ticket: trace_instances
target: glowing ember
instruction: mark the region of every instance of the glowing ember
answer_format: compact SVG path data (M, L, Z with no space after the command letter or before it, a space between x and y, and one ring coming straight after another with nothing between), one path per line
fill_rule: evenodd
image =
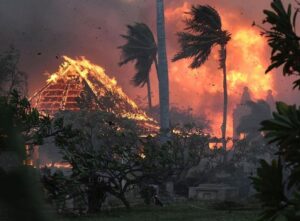
M46 167L50 168L63 169L72 169L72 165L66 162L51 162L53 163L48 163L42 166L41 167L41 168Z

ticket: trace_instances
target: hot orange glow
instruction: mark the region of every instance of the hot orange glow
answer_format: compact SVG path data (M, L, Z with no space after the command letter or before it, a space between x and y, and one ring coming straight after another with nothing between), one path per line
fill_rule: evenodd
M53 163L48 163L42 166L41 167L41 168L46 167L60 169L72 169L72 165L66 162L51 162Z
M129 98L117 84L117 82L114 78L110 78L105 74L105 70L101 67L92 63L84 57L81 57L77 59L73 59L63 55L64 62L59 67L58 71L50 75L47 81L47 85L42 90L38 92L30 99L34 106L38 108L41 111L50 112L51 114L61 110L70 110L74 111L79 110L76 100L74 98L78 98L86 85L92 92L94 96L98 99L109 93L109 96L114 96L116 100L112 107L109 107L110 112L122 117L138 121L149 128L157 130L158 128L156 121L148 116L138 107L134 101ZM99 106L100 109L103 108Z
M223 28L232 34L232 38L227 47L227 77L229 101L228 107L227 136L232 136L233 132L232 117L233 109L240 101L241 95L245 86L247 86L251 92L254 99L265 99L269 88L276 94L272 77L272 74L264 75L264 72L269 63L265 56L268 47L266 41L259 33L256 29L252 28L250 22L243 24L238 13L234 13L217 8L222 18ZM169 67L171 102L180 105L193 107L194 114L205 114L211 122L212 132L214 136L221 137L221 132L223 102L223 72L219 69L218 58L218 52L219 48L215 46L208 61L202 67L193 70L189 68L191 60L181 60L174 63L170 62ZM184 31L184 24L183 19L188 15L184 13L190 10L191 5L186 2L179 7L167 8L165 13L167 26L167 32L174 36L174 32ZM169 56L173 57L180 47L168 49Z

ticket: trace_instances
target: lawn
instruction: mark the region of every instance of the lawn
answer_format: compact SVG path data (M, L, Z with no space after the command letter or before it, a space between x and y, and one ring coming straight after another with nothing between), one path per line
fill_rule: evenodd
M130 211L122 210L124 209L107 212L102 212L101 214L93 216L76 218L72 217L61 217L57 220L62 221L100 221L98 220L105 221L185 221L183 220L192 221L253 221L257 220L258 216L258 212L254 210L235 210L231 211L225 210L215 210L209 207L199 203L195 202L189 202L182 204L176 204L170 205L163 207L156 207L152 206L146 207L138 207L134 208Z

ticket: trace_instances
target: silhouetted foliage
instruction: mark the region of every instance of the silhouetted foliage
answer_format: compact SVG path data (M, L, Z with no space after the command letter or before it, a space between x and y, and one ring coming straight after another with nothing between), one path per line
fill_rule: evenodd
M137 23L134 25L127 25L128 31L127 35L120 35L128 41L125 45L118 47L122 50L121 61L119 64L122 65L126 64L129 62L136 62L135 67L137 72L133 78L132 83L136 86L144 86L148 81L151 67L155 60L156 59L157 49L156 43L152 32L146 24L142 23Z
M282 215L282 210L287 207L287 199L284 192L285 186L283 178L283 169L282 165L280 161L273 160L270 164L263 160L261 160L260 165L261 166L257 169L257 173L256 177L252 177L253 185L257 192L256 196L260 201L264 209L261 216L261 220L275 220L278 216Z
M273 112L273 120L262 121L262 129L266 135L264 136L270 141L268 142L277 144L279 149L277 153L279 155L279 159L269 164L262 159L260 168L257 171L257 176L253 177L252 178L254 186L258 193L257 194L258 199L262 202L264 209L261 220L276 220L279 216L283 216L288 220L294 221L299 220L300 198L299 199L300 185L300 156L299 152L300 134L300 108L296 108L296 106L289 106L283 103L277 102L277 112Z
M88 195L89 190L93 192L91 196L95 195L97 191L105 195L109 193L120 199L128 209L130 206L125 194L135 185L139 185L145 178L150 179L153 172L158 173L159 170L167 170L169 161L164 161L164 169L160 164L164 160L163 156L168 153L165 147L156 148L147 140L151 137L140 139L138 129L133 121L116 117L114 114L105 112L83 112L77 113L64 113L65 122L72 122L72 126L66 127L64 133L56 136L56 144L60 147L64 160L72 165L72 180L77 182L80 185L85 185L86 192L82 193ZM92 200L88 196L88 202L89 212L94 212L100 209L101 203L94 201L97 206L89 201ZM98 196L98 201L102 199ZM172 171L169 168L168 172ZM162 173L160 178L163 178Z
M186 28L184 29L188 32L178 32L178 39L180 46L180 50L174 57L171 61L176 61L181 59L192 58L193 60L190 66L191 69L198 68L206 62L211 52L213 47L217 45L220 46L219 64L219 68L223 70L223 83L224 97L223 118L223 122L221 127L222 131L222 138L223 148L226 149L226 137L227 115L227 106L228 100L227 89L226 56L227 58L226 45L231 40L230 33L227 31L222 29L222 25L221 18L219 14L215 9L210 6L206 5L194 5L189 13L191 17L185 20Z
M292 8L291 4L288 4L288 8L286 10L281 0L273 0L271 4L272 10L263 10L266 17L263 23L266 23L272 27L268 30L258 25L256 25L262 29L262 34L267 37L269 46L272 48L271 59L271 64L266 71L266 73L270 72L270 71L283 65L283 74L288 76L292 75L299 76L300 74L300 66L299 62L300 52L300 45L299 41L300 39L296 32L296 24L297 16L299 12L299 8L297 8L295 12L292 12ZM295 88L300 88L300 79L293 82Z
M38 180L38 175L34 169L22 163L26 160L25 144L31 143L34 144L41 143L44 136L49 135L47 129L50 123L47 118L41 117L37 110L31 108L30 104L26 98L20 96L18 92L14 90L9 96L1 96L0 99L0 157L0 179L1 185L0 192L1 214L9 220L39 221L46 220L46 218L42 207L43 205L41 187Z
M198 5L192 7L190 14L191 18L186 19L186 28L185 29L190 32L178 32L179 42L181 47L181 51L173 57L173 61L188 58L193 58L193 61L190 66L192 68L197 68L207 61L212 49L216 45L226 45L230 38L230 34L226 31L222 31L222 26L221 19L217 11L213 8L209 6ZM223 64L220 60L220 67L223 67ZM221 59L224 56L220 56Z
M146 84L148 84L148 96L149 108L153 107L152 106L151 95L150 78L149 74L150 74L152 64L156 62L157 50L157 46L152 32L150 28L146 24L142 23L136 23L133 25L127 25L128 31L127 35L120 35L127 40L125 45L119 47L121 50L121 60L119 64L121 66L126 64L129 62L135 62L135 69L137 72L131 80L134 86L139 86L143 87Z
M43 142L43 138L50 136L55 132L52 129L51 121L49 117L40 115L36 109L32 108L27 98L23 97L15 90L8 96L0 96L0 122L1 120L0 129L0 145L2 150L14 150L16 142L16 137L20 143L19 143L22 147L26 144L40 144ZM25 149L21 150L25 152Z
M295 221L300 219L299 210L300 212L300 156L299 152L300 136L300 108L295 105L288 105L281 102L276 102L277 112L273 112L273 119L264 121L263 120L261 129L265 134L266 139L271 143L278 145L278 160L274 161L270 164L262 160L260 168L257 171L257 176L252 177L254 186L257 191L257 197L265 207L260 220L276 220L281 216L290 221ZM272 49L271 59L272 63L266 71L266 72L283 65L283 75L299 75L300 71L299 61L299 38L296 33L295 29L296 25L296 20L299 9L293 15L290 3L287 9L284 8L281 0L273 0L271 4L272 10L264 10L266 18L263 22L271 25L270 31L260 27L263 31L262 34L266 36ZM294 81L294 88L300 87L300 80Z
M107 194L113 195L122 201L125 206L129 209L130 205L126 196L127 192L134 188L138 187L143 188L150 184L160 184L169 179L198 164L199 161L203 154L204 149L207 145L207 138L200 129L197 135L192 128L184 130L180 130L180 134L173 134L170 141L164 144L160 143L158 137L154 136L143 136L141 129L131 120L118 117L112 113L96 111L81 111L76 113L68 112L61 113L64 120L62 127L64 131L56 136L56 143L59 147L65 161L69 163L72 167L72 173L70 177L66 177L65 183L75 188L66 188L58 183L55 187L62 190L57 191L53 191L53 187L47 182L53 175L47 175L44 180L51 197L60 200L66 199L57 195L57 193L66 196L76 196L80 195L87 200L86 204L89 212L95 212L99 210ZM95 197L100 194L103 197Z

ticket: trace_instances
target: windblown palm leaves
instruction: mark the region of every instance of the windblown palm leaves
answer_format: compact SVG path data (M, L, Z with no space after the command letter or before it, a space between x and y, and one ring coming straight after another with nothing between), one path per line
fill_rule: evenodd
M121 66L126 64L129 62L135 62L135 70L137 71L134 76L131 80L134 86L139 86L143 87L147 82L148 86L148 93L151 99L150 83L149 76L152 64L155 62L156 58L157 50L157 46L152 32L149 27L145 24L141 23L135 23L137 24L127 26L128 30L126 35L120 35L127 40L125 45L118 47L122 50L121 55L121 62L118 64Z
M264 14L267 16L263 23L267 23L271 25L271 29L267 30L259 26L263 30L262 34L268 38L268 45L272 48L271 59L271 64L266 71L266 73L270 72L270 71L283 65L283 75L300 75L300 65L299 61L300 55L300 46L299 42L300 38L296 33L296 20L299 9L298 9L292 14L291 6L289 3L287 10L284 7L281 0L274 0L271 4L272 10L264 10ZM300 78L294 82L294 88L300 88Z
M190 18L186 19L186 26L185 30L188 32L182 32L178 33L179 41L181 47L179 52L175 56L172 61L176 61L182 59L190 58L194 59L193 60L189 67L193 69L199 67L206 62L210 54L213 47L219 44L220 48L220 53L219 60L220 64L219 68L223 70L223 80L224 100L223 115L222 132L222 136L223 148L226 149L226 134L228 97L227 93L226 60L226 46L230 39L230 33L222 29L222 24L220 16L217 11L213 8L207 5L197 5L192 7L191 11L189 12Z
M197 5L199 6L193 6L190 12L188 13L192 17L185 20L186 26L185 30L189 32L179 32L178 34L181 50L177 53L173 59L175 61L182 59L189 58L193 58L193 61L190 66L192 68L197 68L201 66L208 58L211 52L212 48L216 45L226 45L230 38L230 34L226 31L222 31L222 26L221 19L218 13L213 7L207 6Z

